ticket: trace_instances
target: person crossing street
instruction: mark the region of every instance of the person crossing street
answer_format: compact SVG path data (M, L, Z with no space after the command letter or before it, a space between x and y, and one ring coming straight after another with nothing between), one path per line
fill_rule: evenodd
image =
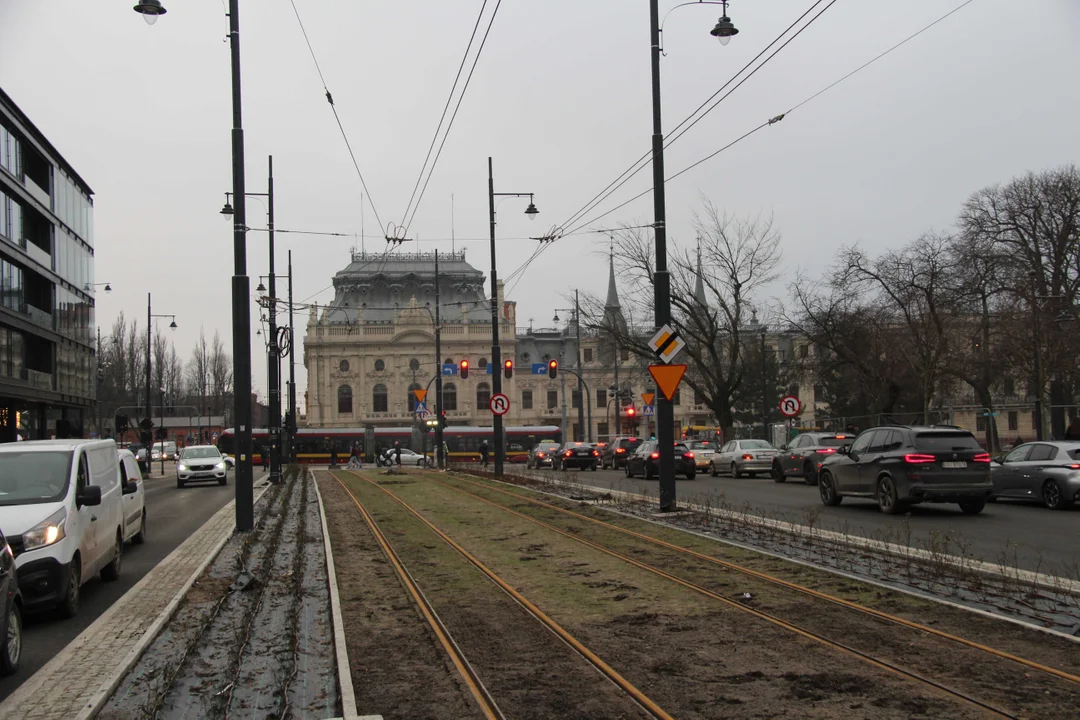
M484 469L487 469L489 465L489 449L486 440L482 440L479 449L481 464Z

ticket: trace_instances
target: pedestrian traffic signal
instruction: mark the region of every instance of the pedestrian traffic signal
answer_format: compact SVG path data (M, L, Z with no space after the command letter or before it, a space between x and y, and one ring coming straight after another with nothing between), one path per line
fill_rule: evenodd
M504 378L508 379L512 378L513 372L513 360L508 359L503 362L504 368Z
M469 374L469 364L468 360L462 360L459 364L459 374L461 379L467 379Z
M557 377L558 369L558 360L553 359L548 362L548 372L549 378L554 379Z

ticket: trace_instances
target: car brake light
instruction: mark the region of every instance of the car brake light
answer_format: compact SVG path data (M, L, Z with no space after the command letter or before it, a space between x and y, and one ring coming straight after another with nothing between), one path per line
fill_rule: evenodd
M599 452L595 450L593 450L592 453L593 456L598 456L599 454Z
M538 452L537 455L538 458L540 458L544 457L544 453L542 452Z
M751 460L753 459L753 455L749 454L745 454L741 456L743 460Z
M1080 468L1080 464L1071 464L1065 467L1076 470Z
M625 453L625 448L617 448L616 451L616 453Z
M683 455L684 458L689 459L693 459L695 456L693 452L688 452Z
M820 454L831 454L836 452L836 448L826 447L827 448L822 448L817 451Z
M571 457L573 453L571 452L573 451L567 451L564 453L564 457Z
M654 452L650 454L650 458L654 459L658 459L660 456L658 452Z
M991 463L991 456L987 453L979 453L974 456L973 461L979 463Z
M934 455L914 453L905 454L904 458L905 462L913 464L932 463L936 461L936 457Z

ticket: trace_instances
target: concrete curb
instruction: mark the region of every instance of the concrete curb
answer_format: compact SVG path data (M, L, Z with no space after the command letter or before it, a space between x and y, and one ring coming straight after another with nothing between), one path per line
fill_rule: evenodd
M339 686L342 703L343 716L347 720L358 717L347 650L335 568L324 504L319 487L312 470L308 468L307 473L313 483L318 501L324 543L329 585ZM376 720L381 720L381 716L364 716Z
M101 684L85 708L76 716L75 720L88 720L95 717L105 705L123 679L137 663L150 644L154 641L164 627L172 618L188 591L209 565L217 556L235 532L235 529L217 543L212 551L191 575L128 654L121 666ZM95 624L111 618L114 611L124 606L125 593L108 611L96 620ZM257 504L271 485L267 484L254 496L253 505ZM218 513L232 512L235 505L235 499L221 509ZM264 475L255 482L261 482L267 479L269 475ZM213 516L204 526L214 520ZM137 588L133 587L129 593Z

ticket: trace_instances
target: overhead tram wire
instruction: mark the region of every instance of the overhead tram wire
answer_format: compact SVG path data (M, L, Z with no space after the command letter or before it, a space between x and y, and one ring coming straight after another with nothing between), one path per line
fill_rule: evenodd
M406 224L406 220L423 177L433 150L437 141L449 108L461 77L462 71L467 61L487 4L489 0L484 0L461 61L438 123L407 205L402 217L402 224Z
M384 226L373 202L371 194L361 171L359 165L344 128L314 51L294 0L290 0L291 5L322 84L326 98L331 108L355 169L357 173L364 191L361 200L367 199L381 231L385 232Z
M416 203L408 220L405 224L406 232L410 228L441 154L468 87L484 48L494 21L503 0L497 0L469 71L454 110L435 156L432 162Z
M669 132L674 133L688 122L710 102L736 80L771 48L780 41L824 0L816 0L813 4L755 56L733 75L715 92L674 128ZM560 226L565 227L575 222L588 213L622 185L620 181L629 173L635 174L648 164L652 154L651 148L636 160L632 164ZM616 183L620 183L618 187L612 188Z
M775 124L795 111L901 47L973 2L975 0L966 0L962 4L951 10L838 79L794 105L787 111L761 124L712 153L702 158L665 179L665 184L718 155L767 126ZM617 206L591 219L560 235L562 237L578 234L585 227L603 218L652 192L650 187ZM510 276L522 273L526 268L527 264L533 262L537 253Z

